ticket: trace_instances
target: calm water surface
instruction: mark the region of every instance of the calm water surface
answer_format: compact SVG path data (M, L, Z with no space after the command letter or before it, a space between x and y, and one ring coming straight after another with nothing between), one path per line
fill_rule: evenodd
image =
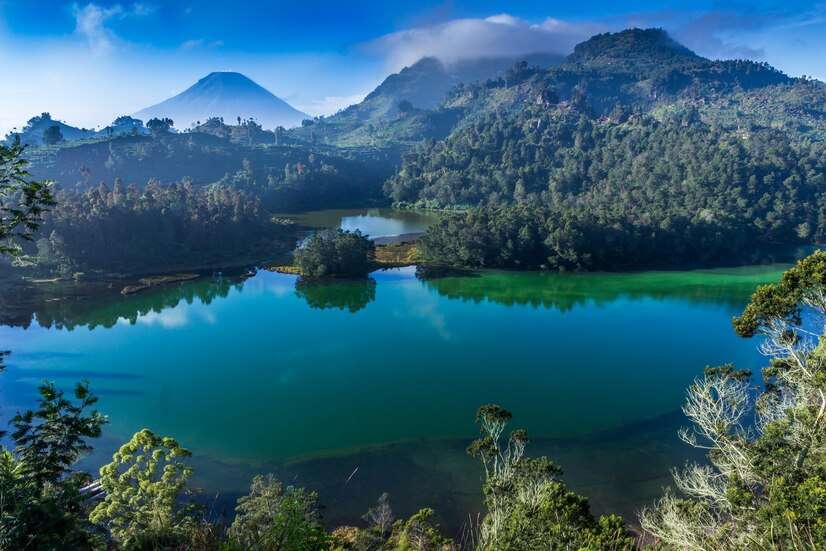
M763 364L754 341L736 338L729 323L758 284L778 279L784 265L702 271L574 275L490 272L422 281L413 268L378 272L366 281L307 286L293 276L262 272L240 284L226 279L201 280L129 297L114 296L104 300L48 300L8 318L0 331L0 348L12 349L0 399L3 416L33 403L37 383L46 377L69 389L76 379L88 379L110 421L96 454L85 461L92 468L133 432L144 427L176 438L194 452L199 484L230 499L245 488L252 473L270 469L286 479L318 488L330 522L353 522L386 489L401 513L432 505L452 530L479 504L479 469L462 451L475 432L473 413L480 404L497 402L514 412L514 426L525 427L535 440L531 450L550 454L561 464L574 488L590 496L597 511L615 510L627 515L660 493L670 469L690 456L674 435L683 420L679 410L687 385L708 365L729 362L754 370Z
M372 238L384 238L423 233L429 225L438 220L438 215L432 212L408 210L399 210L387 208L375 208L371 209L344 209L340 210L332 209L285 215L307 226L323 228L339 228L350 231L358 230Z

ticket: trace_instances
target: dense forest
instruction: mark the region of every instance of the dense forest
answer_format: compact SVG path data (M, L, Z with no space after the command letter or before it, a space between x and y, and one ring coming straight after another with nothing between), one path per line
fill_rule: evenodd
M826 88L821 82L789 78L763 63L708 61L677 45L660 30L633 30L598 36L578 46L565 64L545 70L518 64L501 79L457 87L443 105L467 111L461 123L443 141L430 140L404 156L400 170L383 187L397 204L440 209L476 209L464 216L448 218L431 229L422 244L427 260L466 266L550 267L556 269L617 269L655 265L743 261L777 246L824 240L824 195L826 147L823 131Z
M822 241L826 230L824 185L826 181L826 146L819 141L791 145L780 131L755 132L743 139L711 126L661 123L650 119L619 125L592 121L569 113L552 122L530 139L537 147L527 147L519 130L510 140L500 124L478 125L447 143L434 144L423 168L413 160L387 185L398 200L417 198L432 206L485 205L460 216L448 217L430 229L421 245L427 259L468 266L546 266L556 269L617 269L655 265L741 261L779 245Z
M595 270L743 262L764 259L790 245L822 242L826 233L826 85L808 78L791 78L764 63L740 60L710 61L693 53L656 28L598 35L579 45L567 59L536 58L507 67L501 58L449 66L429 57L390 77L362 102L331 117L308 120L299 129L265 129L252 120L209 119L184 132L174 132L174 121L145 128L136 120L123 116L94 138L33 148L26 152L35 178L52 179L65 198L46 229L69 241L100 222L77 206L106 194L98 185L148 188L156 201L163 186L202 205L232 201L236 217L224 248L228 250L241 243L231 234L246 225L251 248L256 250L263 217L296 210L388 204L463 212L431 227L420 246L425 262L461 266ZM212 230L181 240L190 249ZM218 224L215 212L189 220ZM94 262L73 251L78 266ZM152 252L153 260L174 250ZM117 265L125 259L100 257ZM209 252L209 264L221 256ZM144 228L137 220L125 226Z
M82 192L61 190L56 193L56 204L47 215L38 239L24 247L26 255L17 259L17 265L51 273L70 275L79 272L96 272L134 274L181 269L218 269L244 262L252 263L290 251L297 236L295 225L273 219L260 205L260 200L237 188L225 185L198 187L187 181L166 185L154 181L141 188L116 181L111 189L102 184Z

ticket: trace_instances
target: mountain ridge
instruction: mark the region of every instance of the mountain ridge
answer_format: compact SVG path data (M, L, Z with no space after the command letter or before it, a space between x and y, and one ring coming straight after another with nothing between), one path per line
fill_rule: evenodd
M536 53L519 56L483 57L446 63L434 57L425 57L393 74L389 75L359 103L352 105L333 115L319 118L312 127L295 129L294 134L297 139L309 142L319 141L330 145L357 146L372 146L389 142L410 143L422 138L441 138L454 123L456 114L440 110L440 106L451 90L457 86L499 77L518 61L525 61L533 66L550 67L562 62L565 57L552 54Z

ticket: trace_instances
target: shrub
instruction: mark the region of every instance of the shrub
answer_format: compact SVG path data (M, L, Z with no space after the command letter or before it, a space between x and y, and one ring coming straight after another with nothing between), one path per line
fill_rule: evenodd
M314 551L328 548L329 538L320 522L320 518L316 505L317 497L315 493L291 486L284 487L272 474L265 476L256 476L252 482L249 495L239 498L235 518L229 530L230 541L244 549L254 551Z

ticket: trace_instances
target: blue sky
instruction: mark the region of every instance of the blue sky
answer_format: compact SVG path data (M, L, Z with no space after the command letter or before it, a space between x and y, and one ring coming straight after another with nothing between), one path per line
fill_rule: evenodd
M476 56L547 51L567 53L574 44L595 33L633 26L659 26L702 55L717 58L745 57L766 61L795 76L805 74L826 80L826 2L785 1L722 2L702 0L691 2L633 0L624 2L588 0L574 2L469 0L409 2L375 1L354 2L311 0L293 1L124 1L0 0L0 64L6 71L0 90L0 134L44 110L72 124L90 127L106 124L117 115L131 113L175 94L215 69L243 72L295 106L311 114L328 114L360 99L386 76L424 55L435 55L447 61Z

